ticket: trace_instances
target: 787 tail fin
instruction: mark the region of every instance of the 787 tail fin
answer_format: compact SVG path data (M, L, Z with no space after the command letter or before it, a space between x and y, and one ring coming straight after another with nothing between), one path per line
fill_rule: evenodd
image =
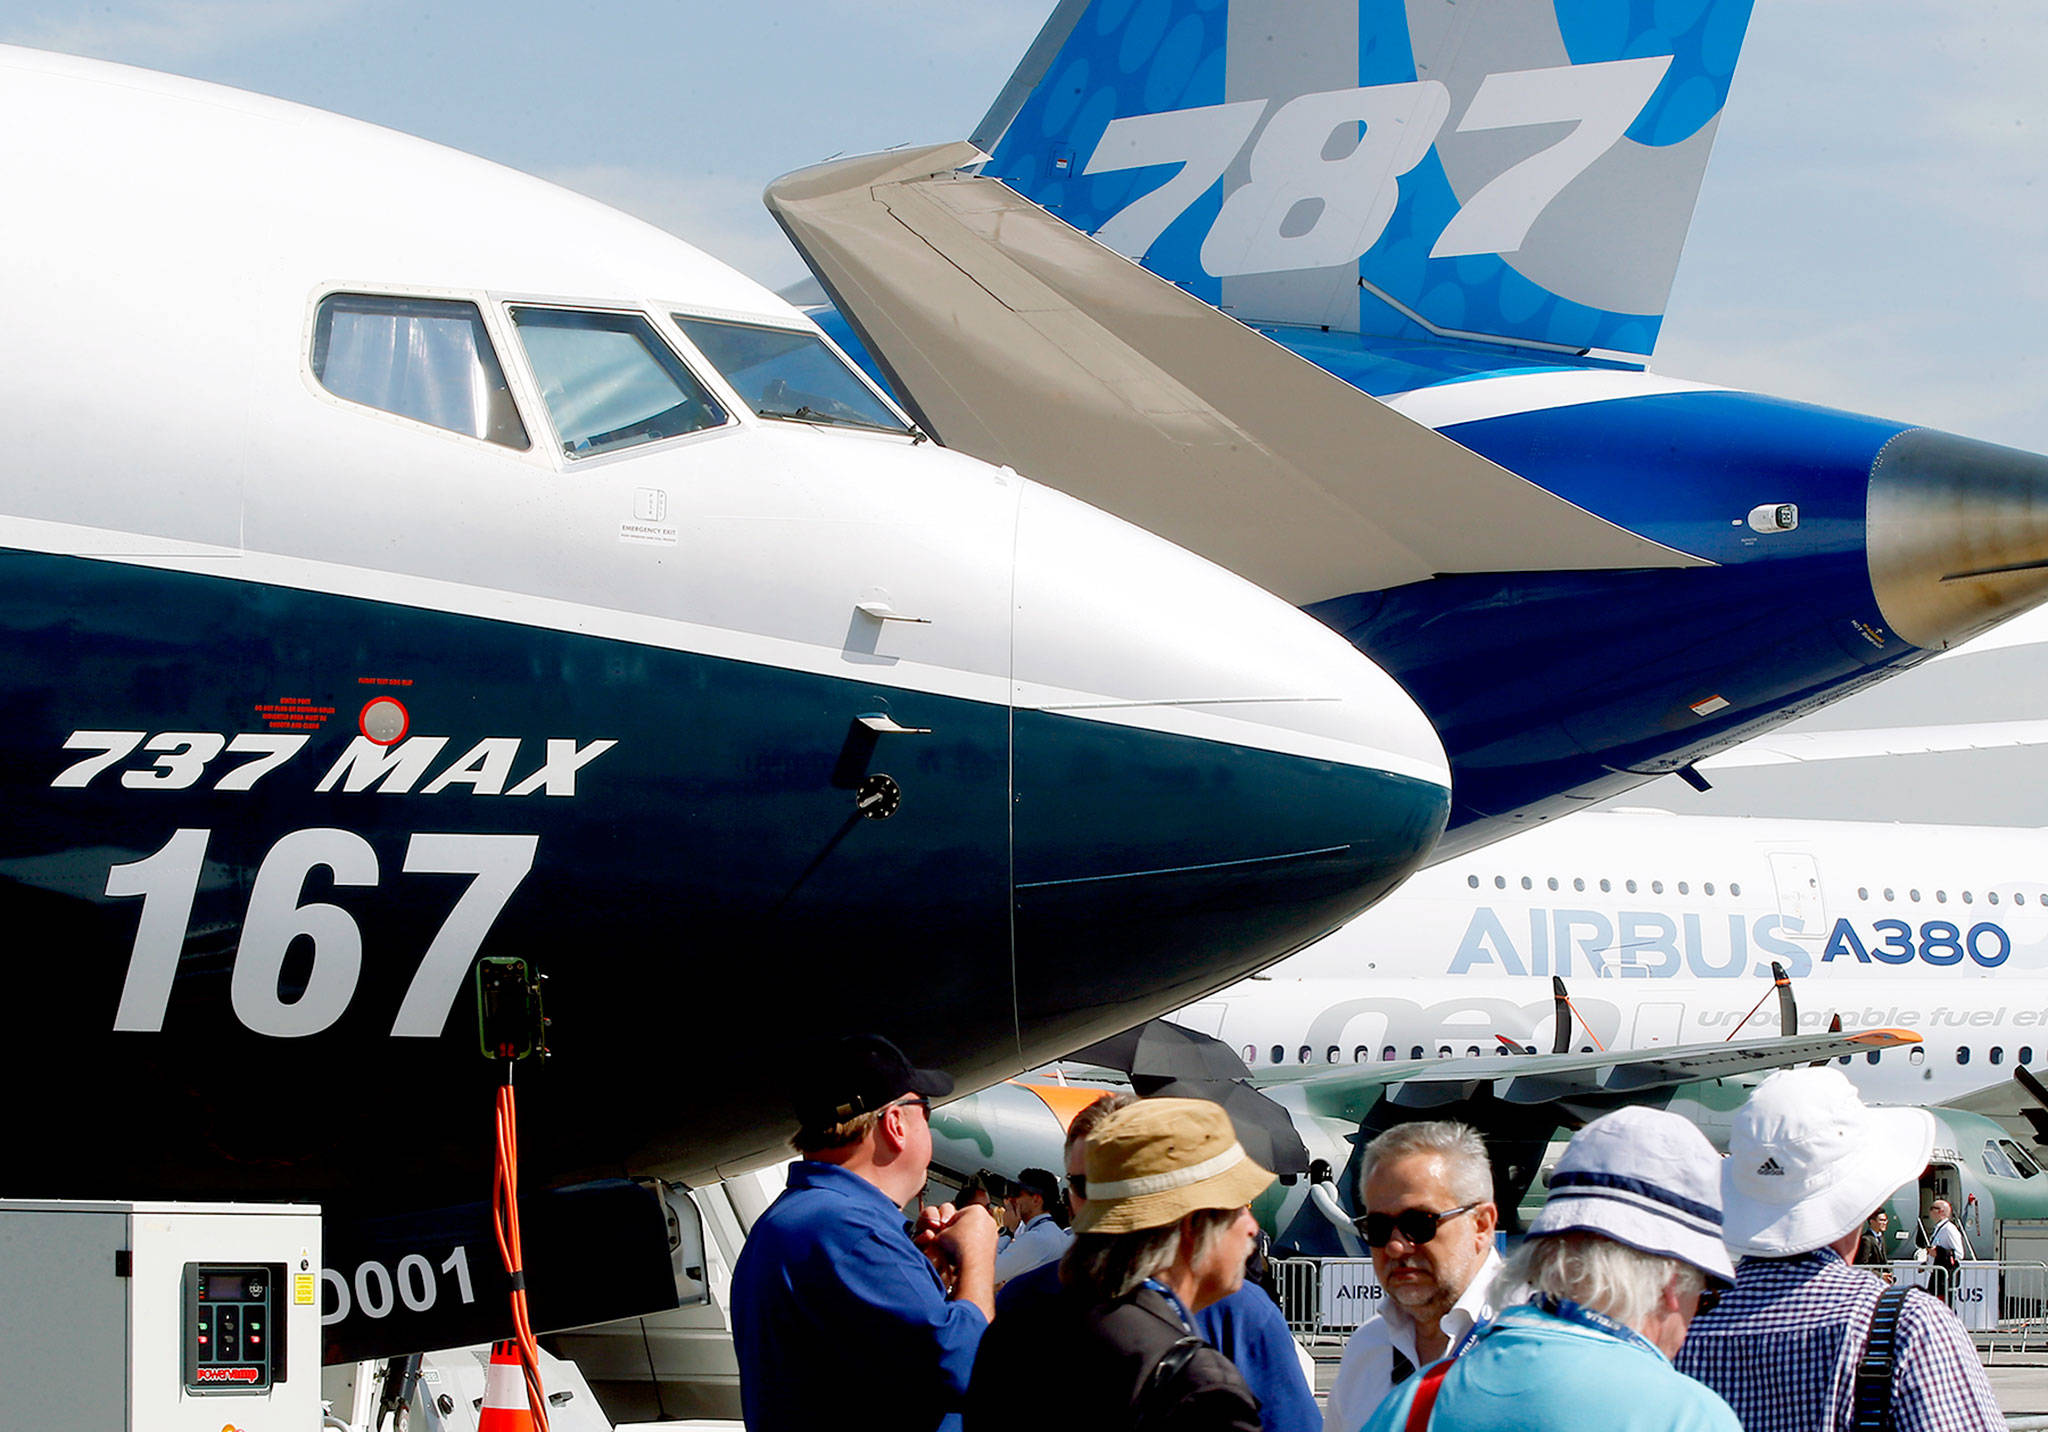
M1648 354L1655 340L1753 0L1175 0L1064 0L973 138L993 159L985 171L1104 243L1250 323L1305 324L1392 338L1461 338Z

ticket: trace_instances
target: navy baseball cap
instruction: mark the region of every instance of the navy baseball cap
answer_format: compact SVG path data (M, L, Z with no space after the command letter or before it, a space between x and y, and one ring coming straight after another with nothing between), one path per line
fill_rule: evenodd
M1058 1202L1058 1181L1050 1171L1042 1168L1024 1168L1012 1182L1011 1189L1012 1194L1025 1191L1037 1193L1049 1206Z
M881 1108L909 1095L940 1097L954 1092L954 1080L942 1071L915 1067L894 1043L878 1034L858 1034L835 1040L804 1071L795 1082L792 1100L797 1117L804 1129L823 1129Z

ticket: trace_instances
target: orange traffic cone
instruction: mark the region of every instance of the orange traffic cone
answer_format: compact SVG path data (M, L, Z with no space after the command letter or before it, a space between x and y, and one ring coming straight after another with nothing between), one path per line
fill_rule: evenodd
M523 1367L515 1344L510 1341L494 1343L490 1361L485 1374L485 1388L475 1432L535 1432L536 1424L529 1406Z

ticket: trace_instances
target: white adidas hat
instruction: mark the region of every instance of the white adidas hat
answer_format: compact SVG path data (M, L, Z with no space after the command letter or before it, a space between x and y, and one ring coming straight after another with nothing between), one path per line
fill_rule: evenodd
M1915 1181L1928 1164L1935 1136L1935 1118L1922 1108L1866 1108L1847 1077L1834 1068L1805 1068L1775 1071L1764 1080L1734 1119L1722 1175L1725 1239L1737 1255L1787 1257L1831 1245L1859 1227L1867 1216L1901 1186Z

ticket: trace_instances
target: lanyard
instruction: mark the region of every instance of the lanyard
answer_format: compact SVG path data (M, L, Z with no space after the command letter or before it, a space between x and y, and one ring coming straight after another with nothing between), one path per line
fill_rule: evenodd
M1200 1336L1186 1308L1176 1294L1167 1286L1155 1278L1147 1278L1143 1285L1161 1295L1173 1309L1185 1332L1192 1336Z
M1662 1360L1665 1355L1639 1333L1614 1319L1570 1300L1540 1292L1531 1297L1530 1304L1557 1318L1592 1328L1656 1354Z

